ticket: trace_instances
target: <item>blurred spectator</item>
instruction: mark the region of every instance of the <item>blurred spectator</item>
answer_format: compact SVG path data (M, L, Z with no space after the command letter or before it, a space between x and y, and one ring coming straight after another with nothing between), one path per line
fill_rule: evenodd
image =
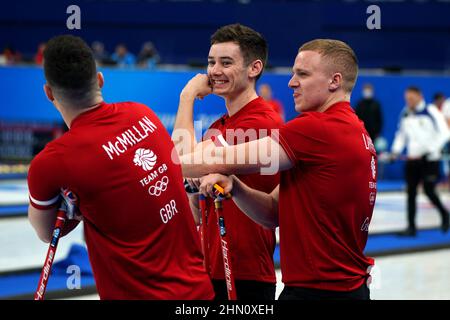
M441 110L443 114L446 119L447 123L449 126L450 128L450 98L447 98L446 101L444 96L444 102L442 104Z
M127 47L123 44L119 44L116 48L115 52L111 57L111 58L118 66L123 67L128 66L132 66L135 64L136 60L135 55L129 52L128 51Z
M92 44L92 49L94 56L97 65L101 66L105 64L111 64L110 62L111 60L109 54L105 51L103 42L98 41L94 41Z
M160 57L153 43L149 41L144 43L138 56L138 60L137 62L139 67L154 69L156 66L160 61Z
M46 43L40 43L38 47L37 52L35 55L34 60L37 65L41 65L43 64L43 60L44 58L43 53L46 47Z
M7 45L4 49L2 53L1 55L0 53L0 64L7 65L11 65L16 64L21 62L21 54L11 46Z
M409 87L405 92L405 98L406 106L403 110L400 119L399 127L392 145L392 158L396 160L406 146L407 152L407 159L405 167L405 174L407 185L407 191L408 229L401 235L410 236L416 236L416 225L415 221L416 213L416 206L417 186L422 182L425 193L429 199L438 210L441 215L442 224L441 228L443 232L447 232L449 228L449 215L448 210L444 207L435 190L435 186L439 178L439 167L442 150L450 135L450 131L446 124L443 116L436 107L431 104L427 106L423 98L421 90L416 87Z
M434 105L438 110L443 111L443 107L445 100L446 97L445 96L442 92L436 92L433 97L433 101L432 105Z
M366 83L363 87L362 94L363 98L357 103L355 111L359 118L359 119L363 121L366 129L373 142L380 134L382 129L383 121L381 106L379 102L374 97L374 89L371 83Z
M281 102L273 98L272 91L272 89L270 85L266 83L264 83L259 86L259 91L258 93L260 97L261 97L272 106L273 109L279 114L283 121L284 122L285 121L285 117L283 105L282 106Z

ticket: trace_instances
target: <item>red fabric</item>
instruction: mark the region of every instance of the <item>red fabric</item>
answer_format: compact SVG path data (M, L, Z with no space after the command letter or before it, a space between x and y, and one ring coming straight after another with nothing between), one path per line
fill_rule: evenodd
M273 256L276 241L274 231L261 227L249 218L236 206L232 200L223 201L225 224L229 237L228 241L231 248L231 261L236 280L249 280L276 283L274 267ZM221 134L229 145L246 142L260 138L265 134L257 131L264 128L270 136L270 129L276 129L282 126L282 121L278 114L261 98L256 98L231 117L225 115L213 123L205 135L204 140L213 139L216 144L220 144L220 140L216 138L217 134ZM207 199L207 208L209 213L208 228L208 243L210 250L211 275L213 279L224 279L224 269L216 215L214 211L214 205L212 199ZM251 187L269 193L279 184L279 175L266 175L252 174L238 177L244 182ZM234 129L256 129L254 136L250 134L240 141L233 138Z
M368 235L368 226L372 217L376 193L376 154L367 132L347 102L342 102L334 105L324 112L306 112L284 125L280 130L280 143L295 165L292 169L282 172L280 185L279 212L281 267L285 285L336 291L349 291L359 288L367 278L367 268L375 262L363 254Z
M35 62L37 65L41 65L43 64L44 56L44 50L38 50L38 51L35 56Z
M100 107L81 114L73 122L70 130L61 137L48 144L32 161L28 178L30 196L37 201L47 201L59 194L60 187L66 187L78 195L80 209L84 217L84 229L88 251L100 299L211 299L214 295L209 278L203 266L203 257L198 236L182 181L181 167L171 160L173 145L169 135L157 117L147 106L131 102L110 104L103 103ZM142 164L145 157L139 157L140 148L154 152L153 162L147 157L146 167ZM31 201L32 206L42 209L35 202Z
M284 109L281 103L277 100L272 99L272 100L266 102L276 111L283 119L284 115Z

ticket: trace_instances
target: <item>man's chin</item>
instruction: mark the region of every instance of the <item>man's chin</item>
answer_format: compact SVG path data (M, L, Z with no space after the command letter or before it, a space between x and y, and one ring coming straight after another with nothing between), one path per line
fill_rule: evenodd
M221 97L225 97L229 94L228 90L217 89L213 89L212 93L216 95Z

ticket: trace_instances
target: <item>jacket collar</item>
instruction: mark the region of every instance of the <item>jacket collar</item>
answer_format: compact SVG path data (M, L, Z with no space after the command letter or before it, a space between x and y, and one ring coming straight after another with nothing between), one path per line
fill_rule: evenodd
M411 111L407 106L405 107L407 111L408 114L416 114L420 113L424 111L426 107L426 104L424 100L421 100L417 106L416 107L414 111Z

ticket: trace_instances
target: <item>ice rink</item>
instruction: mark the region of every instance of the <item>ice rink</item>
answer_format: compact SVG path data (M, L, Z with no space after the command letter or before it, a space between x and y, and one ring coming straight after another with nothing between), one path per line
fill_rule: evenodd
M373 280L371 287L371 299L450 299L450 247L447 249L432 250L375 257L376 265L372 272ZM9 217L3 214L0 218L0 241L2 249L0 255L0 274L17 272L35 268L40 268L46 253L47 245L39 241L27 219L24 214L15 214ZM405 195L400 191L390 193L378 193L374 215L370 227L370 237L375 234L399 231L406 227L405 216ZM27 189L25 180L0 181L0 205L2 209L25 206L27 202ZM429 204L425 196L421 194L418 200L418 227L424 229L440 227L439 215ZM83 237L82 224L71 233L61 240L57 252L56 261L63 259L68 253L73 244L83 244ZM281 271L277 269L277 297L282 290ZM450 208L450 194L446 191L440 191L446 205ZM98 299L98 295L82 295L69 299Z

